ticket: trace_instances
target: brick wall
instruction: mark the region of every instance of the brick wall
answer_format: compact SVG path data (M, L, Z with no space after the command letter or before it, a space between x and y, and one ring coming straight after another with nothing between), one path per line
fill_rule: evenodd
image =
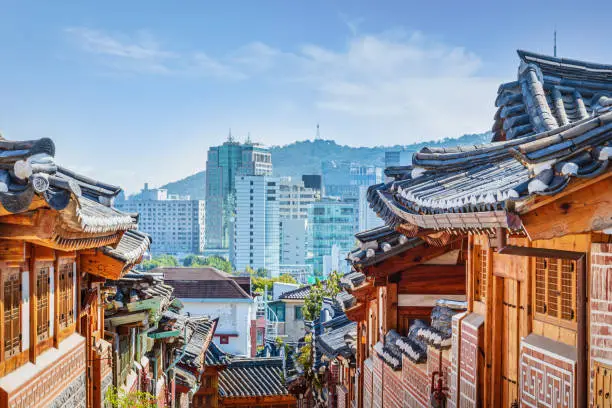
M340 384L336 386L337 403L337 407L340 408L349 408L350 406L348 400L349 396L348 391L343 385Z
M590 358L590 401L594 400L593 386L594 370L594 364L597 362L612 361L612 244L593 243L591 247L591 286L590 291L591 295L590 310Z
M522 406L571 407L575 406L576 353L575 348L532 333L521 341L519 389Z
M394 371L391 367L384 363L383 368L383 390L384 388L383 397L383 406L386 408L402 408L402 404L404 395L404 389L402 379L402 371Z
M472 313L464 318L461 322L461 330L459 342L458 372L459 378L459 407L477 407L479 398L478 381L478 368L481 363L481 357L478 351L479 345L483 342L484 326L484 318L478 314Z
M430 380L427 374L427 367L425 363L420 364L416 364L409 360L407 357L403 356L402 367L402 373L405 403L404 408L424 408L429 406L429 396Z
M376 355L372 356L373 369L372 392L372 408L383 408L383 367L384 363L381 358Z
M455 408L459 406L459 372L460 350L460 331L461 321L467 314L467 312L455 314L452 319L452 342L450 358L450 362L449 391L449 397L446 405L450 408Z
M364 361L363 370L363 408L372 408L373 379L373 375L372 358L369 358Z

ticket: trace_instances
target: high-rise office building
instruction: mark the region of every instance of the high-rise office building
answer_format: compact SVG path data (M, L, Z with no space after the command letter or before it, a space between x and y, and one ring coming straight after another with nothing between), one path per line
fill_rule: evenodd
M115 202L115 207L123 212L132 213L139 213L139 229L151 235L152 241L150 252L154 255L165 254L178 255L195 254L203 252L205 237L205 200L191 200L189 196L169 195L165 189L150 189L146 183L144 189L136 197L125 200L119 200Z
M380 218L377 215L370 206L367 198L367 194L368 186L359 186L359 200L358 204L359 206L358 210L359 226L358 231L364 231L380 226L384 225L384 221Z
M206 242L206 249L219 249L230 248L233 231L232 223L235 206L235 177L243 175L272 175L272 163L271 154L266 148L249 142L244 144L234 141L230 136L229 140L220 146L211 147L208 152L206 167L206 228L208 232Z
M301 266L305 265L305 261L307 248L307 228L308 222L306 217L297 219L285 218L281 217L280 224L280 246L281 244L280 261L281 265Z
M269 276L278 276L279 272L280 256L279 204L278 197L279 179L267 176L237 176L235 182L236 199L234 233L234 264L237 271L244 271L248 265L255 270L263 268L267 270Z
M305 187L314 190L314 191L319 193L319 196L322 189L322 176L320 175L302 175L302 183L303 181Z
M307 263L312 264L314 274L321 274L330 272L324 270L324 257L333 255L332 250L335 245L334 253L344 256L353 248L355 241L354 235L357 231L358 225L358 199L347 199L343 200L332 198L324 198L320 201L314 202L310 208L308 222L308 256ZM341 272L348 272L348 265L343 259L342 262L326 262L326 264L341 265Z
M385 151L385 167L402 166L406 166L411 164L413 151L403 150L396 150L392 151Z
M359 186L368 186L382 182L383 178L383 172L382 168L373 166L366 166L346 161L324 161L322 164L322 176L324 195L343 198L349 198L358 199L359 193Z

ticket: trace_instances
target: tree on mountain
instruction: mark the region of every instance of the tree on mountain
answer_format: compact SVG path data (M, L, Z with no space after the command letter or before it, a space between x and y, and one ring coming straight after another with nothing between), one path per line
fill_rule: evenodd
M154 257L150 260L143 261L140 265L140 269L146 271L160 267L173 267L180 266L175 256L165 254Z

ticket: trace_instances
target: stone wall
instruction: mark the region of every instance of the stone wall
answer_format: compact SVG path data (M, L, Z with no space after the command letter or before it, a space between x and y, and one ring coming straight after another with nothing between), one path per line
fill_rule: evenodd
M111 372L106 375L101 382L100 386L101 394L101 400L104 407L108 406L104 403L106 396L107 392L109 388L112 384L112 372Z
M74 380L62 391L60 395L53 400L47 407L50 408L86 408L86 393L85 374L83 373Z
M596 366L610 366L610 361L612 361L612 244L593 243L591 247L591 263L590 280L591 284L590 293L590 346L590 396L589 400L593 403L595 399L597 390L594 390L594 380L596 372Z
M339 384L336 386L337 404L337 408L348 408L350 407L348 399L349 395L348 391L345 386Z

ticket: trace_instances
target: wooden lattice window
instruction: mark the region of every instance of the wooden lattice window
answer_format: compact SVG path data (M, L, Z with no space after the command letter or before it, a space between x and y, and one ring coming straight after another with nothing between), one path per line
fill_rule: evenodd
M474 257L473 261L474 281L474 299L478 301L484 301L487 295L488 269L488 251L479 246L475 246L473 251Z
M576 296L577 292L576 285L576 261L567 259L545 258L535 258L534 274L535 310L537 316L543 317L560 321L576 322Z
M46 340L49 336L50 321L49 310L49 299L50 277L50 267L48 266L37 267L36 282L36 310L37 316L36 325L37 323L36 333L39 341Z
M74 298L73 269L73 262L60 263L58 278L59 278L59 294L58 303L59 309L58 313L59 319L59 324L60 328L66 328L74 323Z
M4 355L6 360L16 355L20 352L22 335L21 332L21 300L22 295L21 288L21 274L19 268L7 268L2 271L4 318Z

